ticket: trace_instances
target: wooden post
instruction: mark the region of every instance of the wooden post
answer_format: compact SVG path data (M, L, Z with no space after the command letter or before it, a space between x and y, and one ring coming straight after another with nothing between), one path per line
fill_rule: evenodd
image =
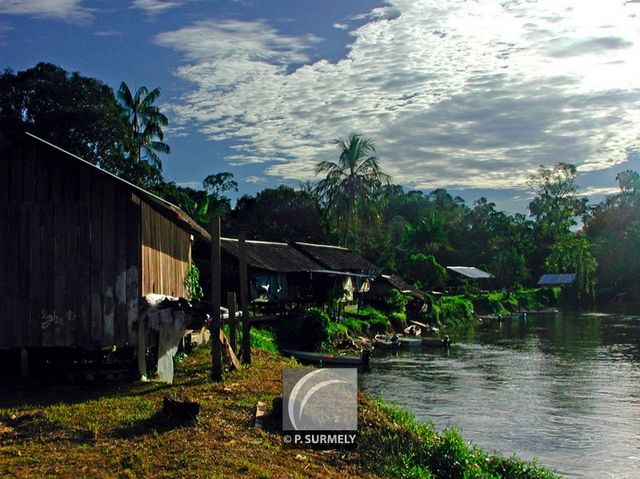
M211 295L212 315L210 327L211 339L211 351L212 359L211 380L217 382L222 381L222 346L220 341L221 321L220 313L221 301L221 276L220 217L213 217L211 224Z
M29 369L28 352L27 348L21 348L20 352L21 360L21 377L24 378L28 377L29 373Z
M242 362L246 364L251 364L250 335L250 321L248 307L248 277L247 266L246 243L246 236L244 232L241 232L239 236L239 269L240 291L240 303L242 314L243 333L242 336Z
M229 321L230 335L229 339L231 348L235 353L237 350L237 335L236 300L236 296L235 292L227 292L227 305L229 312Z

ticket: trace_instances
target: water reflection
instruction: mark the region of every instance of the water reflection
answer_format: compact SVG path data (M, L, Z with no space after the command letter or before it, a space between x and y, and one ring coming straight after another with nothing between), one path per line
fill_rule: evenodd
M485 325L463 335L448 355L442 351L425 350L375 358L371 373L362 379L365 391L397 402L414 411L419 419L431 421L440 429L453 425L459 426L465 437L490 450L498 450L507 455L513 452L524 458L539 458L542 463L569 477L596 478L639 478L640 457L640 317L627 314L595 315L587 313L530 316L527 320Z

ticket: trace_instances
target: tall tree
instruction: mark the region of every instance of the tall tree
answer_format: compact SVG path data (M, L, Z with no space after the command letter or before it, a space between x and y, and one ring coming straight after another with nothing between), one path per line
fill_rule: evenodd
M80 75L78 72L70 73L55 65L48 63L39 63L34 67L17 73L7 70L0 77L0 131L5 134L30 132L67 150L90 162L104 167L118 162L123 159L123 149L126 136L126 123L122 115L122 110L118 104L111 88L96 79Z
M577 218L587 213L587 198L578 198L576 180L577 170L574 165L561 162L550 168L540 166L537 172L530 177L529 185L536 195L529 205L531 216L535 218L534 232L535 240L535 249L529 253L532 275L537 277L544 272L545 261L556 243L564 244L563 239L571 234L571 228L577 225Z
M163 127L168 125L168 119L154 104L161 93L159 87L150 91L142 85L133 95L125 82L122 82L118 91L117 96L125 112L129 124L132 141L132 147L130 153L131 159L135 162L145 161L157 169L162 171L162 163L157 153L170 154L170 148L164 141Z
M258 240L291 242L296 241L323 243L329 241L325 232L325 225L319 208L315 198L311 193L302 189L297 190L282 184L279 188L263 190L254 196L245 195L238 200L234 210L224 225L226 235L236 236L243 229L249 238Z
M357 236L359 222L365 215L369 215L374 212L376 204L383 196L383 185L389 185L390 178L387 174L383 173L375 156L375 144L370 138L364 138L359 134L353 131L347 139L341 138L333 140L340 150L338 161L322 161L316 166L315 175L325 174L324 179L320 180L316 187L316 193L324 204L330 217L334 220L339 232L341 244L346 246L350 239Z
M577 186L575 182L577 171L576 166L571 164L561 162L550 168L540 166L537 172L530 177L529 184L536 196L529 205L531 214L542 228L555 239L567 232L571 227L576 225L576 218L586 212L587 199L577 197Z

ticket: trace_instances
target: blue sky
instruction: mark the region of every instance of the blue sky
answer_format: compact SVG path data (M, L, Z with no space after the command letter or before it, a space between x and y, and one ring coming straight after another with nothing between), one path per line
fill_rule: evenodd
M331 140L355 130L374 139L382 166L399 185L427 191L443 186L471 202L483 194L508 211L524 211L530 197L526 185L528 175L540 164L551 165L561 160L579 165L581 192L596 201L615 190L615 173L627 168L640 170L640 4L638 0L509 0L267 1L137 0L132 2L65 0L0 0L0 67L21 71L44 60L101 80L116 89L122 79L132 86L161 87L161 105L171 121L166 137L174 152L164 160L166 177L181 184L198 185L206 175L222 171L234 172L242 193L253 193L265 187L313 180L313 166L319 161L337 157Z

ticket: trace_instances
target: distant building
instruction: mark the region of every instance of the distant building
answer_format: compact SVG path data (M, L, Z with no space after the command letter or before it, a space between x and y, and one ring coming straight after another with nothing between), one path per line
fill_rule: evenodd
M563 274L543 274L538 281L537 285L541 287L551 287L566 286L570 285L574 283L576 279L576 273L565 273Z
M493 277L493 275L489 273L474 267L460 266L446 266L447 269L456 273L464 277L471 279L488 279Z

